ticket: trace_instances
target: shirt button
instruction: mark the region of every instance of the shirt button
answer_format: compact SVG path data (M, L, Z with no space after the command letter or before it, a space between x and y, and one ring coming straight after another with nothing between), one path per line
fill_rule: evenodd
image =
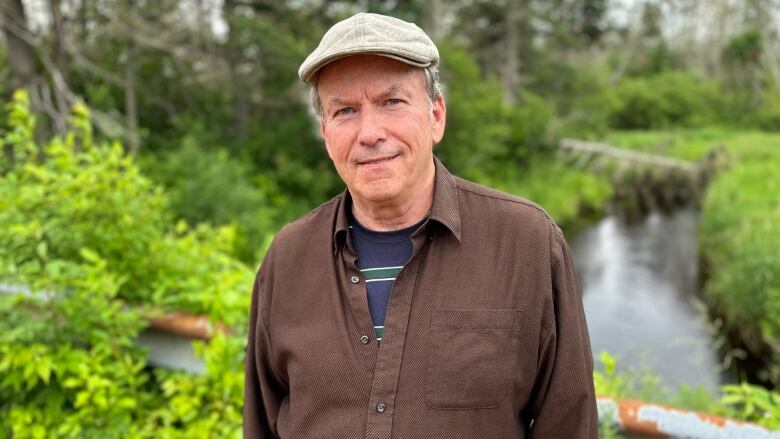
M430 241L433 241L434 240L434 236L435 235L432 234L428 235L427 239Z
M353 284L357 284L360 280L360 278L358 276L354 275L351 277L351 281Z
M360 340L363 345L368 344L370 340L368 336L364 335L360 337Z
M378 403L376 406L376 408L377 412L382 413L384 413L386 408L386 405L383 403Z

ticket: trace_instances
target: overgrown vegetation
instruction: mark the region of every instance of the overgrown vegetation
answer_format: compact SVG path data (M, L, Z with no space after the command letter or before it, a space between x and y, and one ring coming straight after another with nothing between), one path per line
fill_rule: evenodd
M242 365L252 270L230 256L234 231L173 222L165 192L142 175L119 144L94 143L86 107L76 106L71 121L73 128L64 138L56 138L41 148L33 141L34 120L29 111L26 93L19 92L10 106L9 130L3 139L8 148L0 166L0 277L5 294L0 295L0 432L3 437L23 438L234 437L241 428ZM198 376L149 368L144 351L136 345L135 338L146 325L144 316L156 309L175 309L208 314L213 319L233 326L236 336L218 336L199 350L207 366L206 374Z
M735 164L733 169L719 177L713 184L704 201L700 233L701 246L709 265L709 278L705 292L715 314L722 318L725 328L733 335L732 344L736 344L761 362L757 375L759 380L776 388L780 385L780 292L780 205L777 198L780 191L780 174L778 170L780 151L776 138L754 134L725 140L739 146L734 148Z

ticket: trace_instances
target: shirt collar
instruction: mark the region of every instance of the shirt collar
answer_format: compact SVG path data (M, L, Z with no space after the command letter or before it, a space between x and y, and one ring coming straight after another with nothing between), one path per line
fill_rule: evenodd
M454 177L440 161L437 157L433 156L435 168L434 191L432 205L429 218L443 225L460 243L461 237L461 220L458 201L458 193ZM345 189L339 197L339 205L337 210L333 240L334 244L334 251L338 250L340 244L344 242L349 228L347 208L351 207L351 196L348 189Z

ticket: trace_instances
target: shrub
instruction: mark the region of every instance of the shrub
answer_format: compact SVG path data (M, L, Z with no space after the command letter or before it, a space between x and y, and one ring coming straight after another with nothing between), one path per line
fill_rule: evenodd
M700 126L717 120L719 105L718 89L714 83L707 82L691 74L680 72L665 72L651 77L629 78L622 81L615 90L617 103L611 116L611 123L614 128L631 129L643 129L677 127Z
M748 124L767 131L780 131L780 96L778 96L778 90L770 89L764 95L764 102L755 112L755 113L748 116Z
M455 47L442 45L442 59L446 61L442 68L442 79L445 86L444 95L448 109L446 133L441 143L435 146L434 151L448 166L450 170L460 175L466 175L473 168L489 166L496 162L509 159L518 150L510 144L511 134L509 121L512 116L511 109L504 103L501 87L495 79L482 80L479 67L475 60L465 52Z
M188 135L181 142L181 147L176 150L147 157L142 163L146 173L166 188L172 211L180 218L190 223L207 223L219 226L232 224L236 226L237 237L234 249L230 249L232 254L249 263L257 262L259 252L264 251L264 244L268 239L268 234L277 228L281 220L279 210L271 205L272 200L277 203L284 198L277 188L272 179L266 179L261 186L253 183L251 169L247 164L230 156L226 150L215 150L202 147L194 136Z
M556 118L550 131L561 137L590 137L596 135L603 135L608 131L610 116L616 104L614 93L609 82L610 73L603 64L594 59L591 53L586 54L564 61L539 52L539 58L534 61L535 66L532 73L525 77L528 82L527 87L543 98L545 103L554 110Z
M241 368L252 271L226 253L232 247L233 229L172 224L165 193L140 174L132 159L125 156L119 144L94 144L86 107L76 106L72 123L75 127L66 136L39 147L33 140L34 123L25 94L19 91L10 105L9 129L2 138L10 153L0 160L0 287L15 293L0 296L0 437L151 438L165 430L165 437L235 437L240 431ZM152 306L207 314L234 327L237 337L217 337L213 342L197 348L208 364L205 376L149 371L144 350L135 345L135 338L147 323L143 317Z

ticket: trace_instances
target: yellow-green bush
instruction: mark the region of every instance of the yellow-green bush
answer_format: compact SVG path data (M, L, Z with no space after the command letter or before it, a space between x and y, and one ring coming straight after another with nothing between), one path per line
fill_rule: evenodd
M71 132L40 147L33 139L34 123L25 94L19 91L10 105L9 130L2 136L7 153L0 160L0 285L17 293L0 295L0 437L33 438L235 437L239 435L244 338L253 270L226 255L231 246L231 230L172 223L165 193L147 180L118 144L93 143L87 111L82 105L75 108ZM206 373L199 376L150 369L144 350L135 345L135 338L147 323L143 317L149 306L205 313L234 327L236 336L220 337L198 349L207 364Z

